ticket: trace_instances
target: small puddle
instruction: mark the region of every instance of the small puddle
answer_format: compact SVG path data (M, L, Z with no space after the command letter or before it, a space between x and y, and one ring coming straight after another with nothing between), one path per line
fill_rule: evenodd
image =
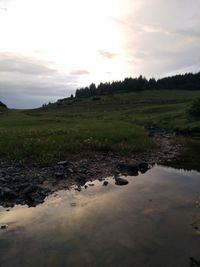
M198 211L193 203L200 197L200 172L179 170L160 166L156 166L144 174L140 174L136 177L126 177L130 184L123 186L116 186L113 178L107 178L108 184L103 186L103 182L98 181L88 182L87 188L83 187L80 193L74 189L67 191L60 191L48 197L44 203L34 208L29 208L25 206L16 206L8 211L0 207L0 225L7 226L0 230L0 267L61 267L65 266L82 267L112 267L131 267L135 266L162 267L170 267L199 266L200 256L200 236L196 235L194 230L190 223L191 219Z

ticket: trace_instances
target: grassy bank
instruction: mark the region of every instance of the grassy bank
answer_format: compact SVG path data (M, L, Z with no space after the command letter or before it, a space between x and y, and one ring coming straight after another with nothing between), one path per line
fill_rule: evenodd
M109 120L96 118L72 117L74 118L55 117L47 115L37 117L24 114L20 112L12 112L12 111L4 117L0 118L1 122L0 133L0 157L3 158L13 159L45 163L64 158L67 152L74 153L85 151L115 151L124 153L131 152L140 152L154 148L154 143L147 136L145 132L142 128L117 119Z
M101 118L123 120L131 122L135 124L147 125L151 125L153 124L161 127L170 128L181 130L200 131L200 121L196 121L189 117L187 113L188 107L195 98L200 97L200 91L172 90L152 90L150 91L146 91L130 93L125 93L100 97L97 101L90 98L74 100L72 99L60 104L55 104L51 105L45 109L39 109L31 112L30 114L34 114L42 117L45 114L69 117L76 117Z
M187 114L187 109L192 100L200 96L200 92L196 91L158 91L146 91L138 93L127 93L111 96L104 96L97 100L92 98L77 100L72 99L58 105L54 104L43 109L20 111L11 110L0 115L0 157L3 158L35 162L51 162L65 157L66 153L76 153L84 151L114 151L122 153L137 152L145 152L156 148L156 144L147 135L142 125L156 125L161 127L198 132L200 128L200 122L192 120Z

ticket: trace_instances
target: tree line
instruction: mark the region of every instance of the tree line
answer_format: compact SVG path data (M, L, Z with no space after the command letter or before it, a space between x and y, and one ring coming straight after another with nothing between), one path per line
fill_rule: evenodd
M75 95L76 98L82 98L96 96L112 94L123 92L135 92L145 90L158 89L167 89L174 90L172 89L189 90L200 90L200 72L195 74L191 73L182 74L163 78L159 79L152 78L148 79L141 75L136 78L126 78L122 81L115 81L111 82L101 83L96 86L93 82L90 86L82 88L76 90Z
M7 107L4 103L0 101L0 107L7 108Z

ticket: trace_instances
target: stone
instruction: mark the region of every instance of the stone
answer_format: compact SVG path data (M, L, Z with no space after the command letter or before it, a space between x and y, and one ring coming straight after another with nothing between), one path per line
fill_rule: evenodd
M36 192L37 193L34 193L30 194L28 198L27 203L29 207L33 207L36 206L44 201L44 197L40 195L40 194Z
M145 173L148 169L149 170L150 167L148 163L146 162L140 162L139 165L139 170L141 173Z
M126 172L131 175L136 176L138 175L138 171L142 172L140 173L145 173L149 168L149 164L146 162L135 162L133 163L119 163L117 166L117 168L121 170L122 172Z
M4 192L2 193L10 195L8 194L12 193L12 190L7 187L0 187L0 192Z
M108 181L104 181L103 184L103 186L107 186L108 185Z
M8 180L2 177L0 177L0 182L2 183L6 183L7 181Z
M64 174L59 172L56 172L55 175L56 178L60 179L64 178Z
M8 227L8 225L6 224L2 224L1 226L0 224L0 229L7 229Z
M68 168L68 170L70 173L74 173L74 171L70 168Z
M75 186L75 190L80 192L81 190L81 186L77 186L76 188Z
M126 171L124 172L130 173L134 175L138 175L139 167L139 163L131 163L133 164L129 163L119 163L117 166L117 168L121 170L122 172Z
M125 179L121 177L117 177L119 176L115 177L115 184L118 185L122 186L123 185L127 185L128 183L129 182Z
M23 195L27 195L37 190L37 186L35 185L30 185L26 187L22 192Z
M16 195L15 191L12 190L7 187L0 187L0 198L3 199L11 199L16 197Z
M59 165L65 166L69 164L69 162L67 161L61 161L56 164Z

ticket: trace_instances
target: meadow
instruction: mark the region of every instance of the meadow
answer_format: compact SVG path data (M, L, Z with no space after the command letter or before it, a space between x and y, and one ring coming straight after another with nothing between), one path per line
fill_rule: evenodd
M63 102L54 103L43 108L31 110L9 110L0 112L0 158L15 160L22 162L45 163L51 163L57 160L63 159L68 154L73 154L90 151L112 151L124 154L146 152L157 149L157 144L150 138L145 130L144 126L156 126L196 135L200 132L200 121L192 119L188 114L187 110L193 100L200 96L200 91L186 91L152 90L133 93L125 93L113 95L103 96L97 99L93 98L77 99L69 99Z

